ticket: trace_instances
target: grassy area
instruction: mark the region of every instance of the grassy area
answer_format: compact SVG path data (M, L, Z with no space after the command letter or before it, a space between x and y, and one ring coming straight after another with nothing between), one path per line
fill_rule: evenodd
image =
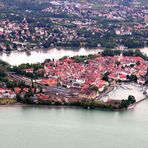
M17 102L16 99L3 98L1 99L0 100L0 105L6 105L13 104Z

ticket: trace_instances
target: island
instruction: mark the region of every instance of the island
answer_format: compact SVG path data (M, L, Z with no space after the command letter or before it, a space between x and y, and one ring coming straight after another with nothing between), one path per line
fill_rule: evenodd
M145 89L145 98L140 98L142 99L137 101L133 95L130 95L126 98L122 98L122 96L117 100L112 98L102 99L106 95L114 90L116 86L125 83L137 83L146 87L148 83L148 65L147 56L143 55L139 50L123 50L125 51L117 50L105 50L101 53L85 56L64 57L58 60L50 59L45 60L43 63L31 64L22 64L18 66L12 66L2 61L0 63L0 104L17 104L15 103L38 105L51 105L76 106L91 109L97 109L120 110L133 108L136 104L143 100L147 98L147 94Z

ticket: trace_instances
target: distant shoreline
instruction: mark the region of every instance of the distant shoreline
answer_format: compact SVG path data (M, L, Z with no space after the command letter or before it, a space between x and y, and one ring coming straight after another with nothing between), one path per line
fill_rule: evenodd
M0 109L2 107L36 107L41 108L39 107L46 108L66 108L81 109L85 109L81 106L78 106L74 105L76 106L72 105L46 105L32 104L28 104L18 103L14 103L16 104L12 104L0 105Z
M4 51L0 51L0 54L6 53L17 52L21 52L19 53L23 52L27 52L40 51L46 51L54 49L56 49L60 51L61 50L67 50L78 51L82 49L89 50L103 50L106 48L104 47L71 47L57 46L52 46L54 47L44 48L39 48L28 50L18 50ZM148 48L147 46L143 46L145 47L130 48L124 48L130 50L143 49ZM114 49L116 49L119 47L114 47L116 48L108 48L112 50Z
M70 105L49 105L33 104L26 104L20 103L16 103L14 104L10 104L0 105L0 108L6 107L4 108L11 107L15 107L30 108L48 108L53 109L51 108L60 109L77 109L92 110L107 111L111 111L116 112L116 111L118 112L132 110L140 103L136 104L138 103L135 103L133 104L126 109L108 109L96 107L92 109L93 108L89 109L91 108L86 108L82 106Z
M104 50L101 48L94 48L90 49L82 48L77 49L79 48L73 50L69 48L65 49L66 48L49 48L47 49L39 49L28 51L18 51L16 50L8 52L7 51L3 52L0 52L0 59L4 61L5 61L13 66L20 65L24 63L28 63L32 64L37 63L41 63L45 61L46 59L50 59L59 60L59 59L65 57L63 56L72 57L78 55L83 55L96 54L100 52L100 53ZM146 47L139 49L142 53L143 53L148 55L148 47ZM134 49L133 50L134 50L138 49L138 48ZM132 50L132 49L130 49L128 50ZM13 59L16 58L16 60Z
M88 50L93 50L102 49L106 49L103 47L74 47L66 46L68 47L60 46L54 46L52 47L45 48L39 47L34 49L32 48L31 47L29 51L29 49L17 50L18 49L7 51L8 50L2 51L0 51L0 53L5 52L11 52L16 51L20 52L31 51L46 50L44 51L54 49L60 50L64 49L65 50L73 50L77 51L81 49L82 48Z

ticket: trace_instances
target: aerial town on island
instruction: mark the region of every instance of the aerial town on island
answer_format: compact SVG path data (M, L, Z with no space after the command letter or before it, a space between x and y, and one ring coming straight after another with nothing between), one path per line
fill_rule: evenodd
M1 104L12 104L18 102L29 104L52 105L68 105L88 107L93 108L116 109L122 109L127 108L131 106L136 103L134 96L130 96L127 98L119 98L119 100L116 100L108 98L106 101L101 98L113 90L119 83L126 82L131 82L138 83L142 85L148 85L148 61L144 58L148 57L143 56L140 51L127 51L113 50L110 54L110 50L105 50L104 52L92 55L85 56L65 57L59 60L45 60L45 62L38 64L23 64L19 66L13 66L7 65L3 73L1 68L1 84L0 92ZM2 64L6 64L4 61Z

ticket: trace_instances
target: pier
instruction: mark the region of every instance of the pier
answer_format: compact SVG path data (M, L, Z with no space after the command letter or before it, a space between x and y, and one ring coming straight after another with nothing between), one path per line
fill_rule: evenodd
M148 99L148 97L146 97L142 99L133 104L132 104L127 108L130 109L134 109L136 105Z

